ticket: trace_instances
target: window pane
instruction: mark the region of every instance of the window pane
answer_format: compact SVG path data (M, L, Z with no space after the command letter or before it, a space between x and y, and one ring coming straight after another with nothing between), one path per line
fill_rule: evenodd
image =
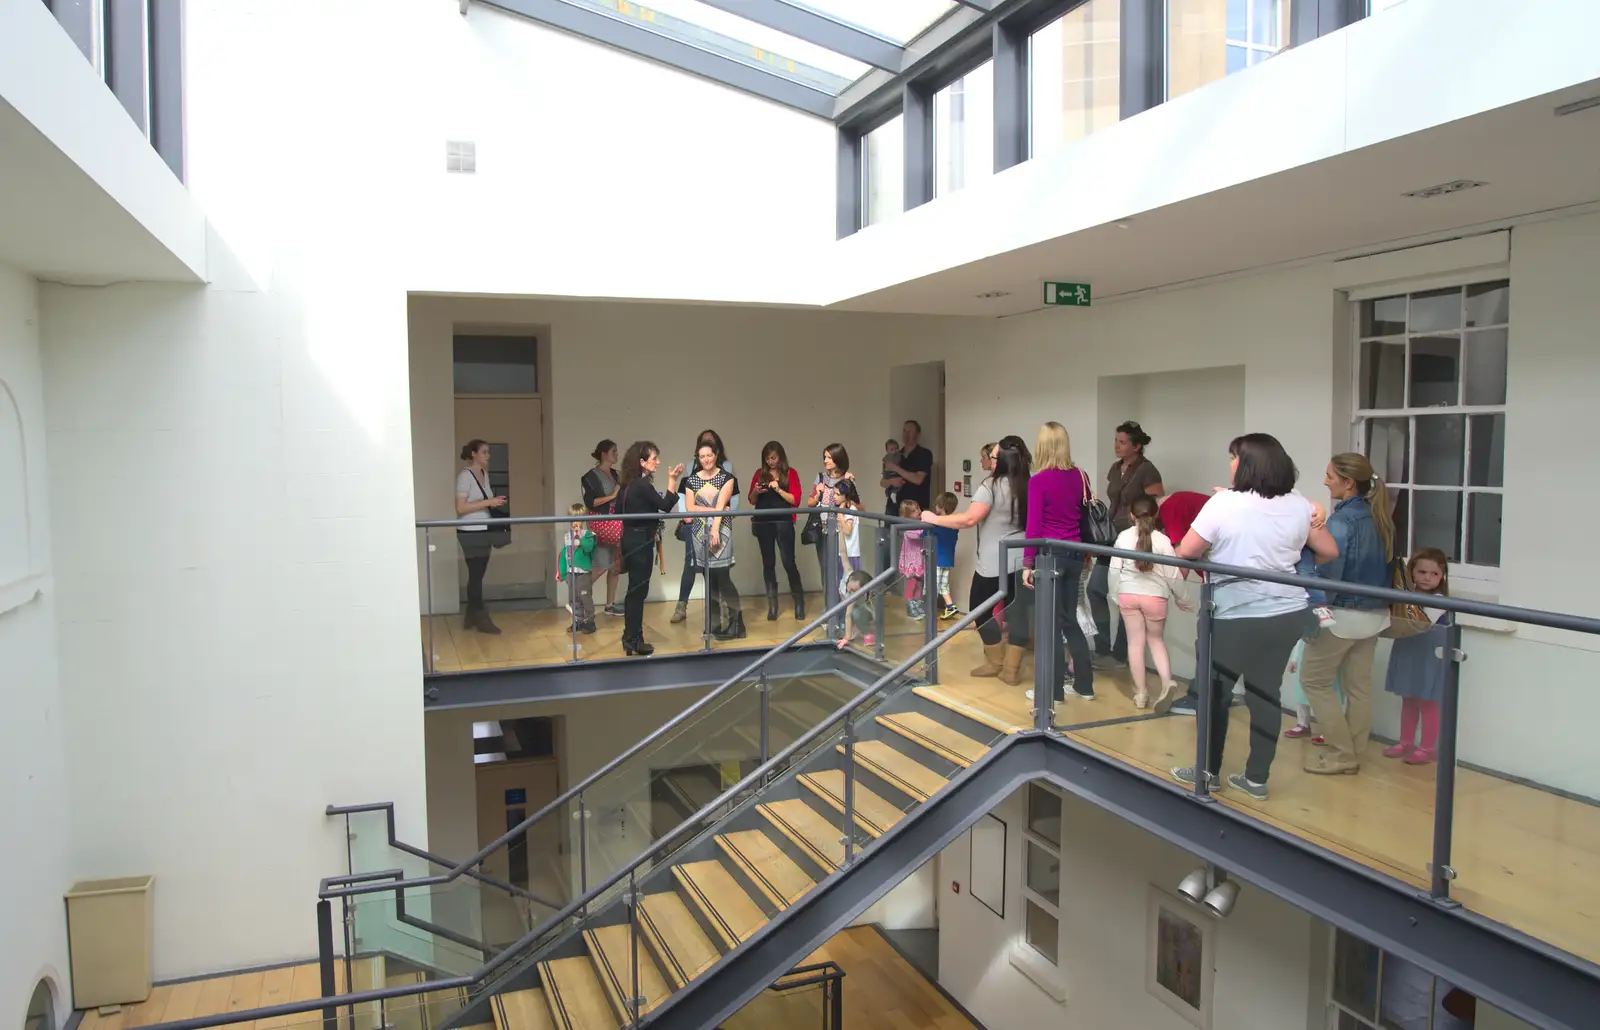
M1459 287L1412 294L1410 298L1409 331L1414 333L1453 329L1459 328L1461 324L1462 291Z
M1406 349L1404 343L1386 343L1375 341L1361 343L1361 360L1358 405L1359 409L1395 409L1404 407Z
M1361 302L1361 333L1362 337L1397 335L1405 332L1406 309L1406 299L1403 295Z
M1409 407L1455 406L1460 402L1460 337L1418 337L1410 341L1410 362Z
M1411 554L1410 537L1410 503L1411 491L1404 489L1393 489L1389 491L1391 503L1391 517L1394 524L1394 544L1397 554L1406 555Z
M1505 325L1509 320L1509 282L1503 281L1473 285L1466 288L1465 309L1467 326Z
M1431 547L1439 548L1453 561L1460 559L1462 495L1459 491L1416 491L1413 496L1414 548Z
M1060 863L1059 857L1030 838L1025 838L1026 882L1028 889L1053 905L1059 905Z
M1503 405L1506 401L1507 353L1507 329L1493 329L1466 334L1464 404Z
M1403 417L1390 418L1376 418L1367 420L1365 427L1365 452L1378 474L1390 483L1408 483L1410 474L1409 456L1410 442L1410 419Z
M863 150L863 225L872 225L902 213L904 208L904 180L903 169L904 125L903 116L898 116L865 136Z
M1167 76L1169 100L1221 78L1281 49L1287 42L1291 3L1287 0L1230 0L1225 4L1212 0L1168 0L1167 43Z
M1500 549L1503 496L1499 494L1483 493L1473 493L1469 494L1468 511L1469 518L1467 562L1474 564L1496 566L1500 565Z
M1463 482L1463 462L1465 447L1465 417L1460 415L1429 415L1415 417L1415 457L1416 465L1413 482L1422 485L1460 486Z
M1054 965L1058 960L1058 942L1059 926L1055 917L1031 900L1027 900L1025 906L1025 940Z
M1474 486L1503 487L1503 472L1505 421L1505 414L1469 416L1471 453L1468 484Z
M992 174L994 152L993 129L994 98L993 91L993 64L990 60L935 94L933 117L935 159L934 196L947 195Z
M1379 1026L1385 1030L1428 1030L1433 998L1434 977L1414 964L1388 953L1383 960L1380 999Z
M534 337L458 335L453 338L453 369L454 391L458 394L506 393L537 393L537 341Z
M1060 796L1035 784L1030 784L1028 799L1028 831L1059 848L1061 841L1061 800Z
M1031 154L1035 156L1116 123L1120 117L1120 0L1090 0L1036 32L1029 40Z
M1343 1009L1337 1009L1337 1030L1370 1030L1369 1025L1357 1019Z
M1342 931L1336 931L1333 981L1331 989L1332 999L1347 1010L1371 1019L1376 1017L1380 953L1379 949Z

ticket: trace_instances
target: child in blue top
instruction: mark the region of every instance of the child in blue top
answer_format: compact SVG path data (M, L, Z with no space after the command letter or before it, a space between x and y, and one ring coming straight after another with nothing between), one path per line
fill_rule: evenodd
M955 562L955 552L958 535L958 529L934 525L931 530L935 537L937 546L936 565L936 589L942 606L940 620L949 620L959 617L960 612L954 603L950 585L950 578ZM935 497L933 506L935 514L942 515L954 514L958 505L958 500L952 492L944 492Z

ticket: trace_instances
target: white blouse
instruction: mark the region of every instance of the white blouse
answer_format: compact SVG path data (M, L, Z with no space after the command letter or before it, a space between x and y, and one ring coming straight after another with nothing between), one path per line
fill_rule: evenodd
M1109 568L1109 582L1113 596L1124 594L1167 598L1172 596L1181 580L1181 570L1175 566L1157 564L1148 572L1139 570L1135 563L1118 557L1112 559ZM1175 557L1175 551L1168 537L1159 530L1151 532L1152 554ZM1125 550L1136 550L1139 532L1136 526L1120 532L1113 546Z
M485 486L480 482L472 469L463 467L458 474L456 486L456 496L458 500L468 502L478 502L491 499L492 495L485 492ZM461 516L460 519L466 521L487 521L492 517L489 508L483 508ZM459 532L479 532L488 530L488 526L471 526L458 528Z

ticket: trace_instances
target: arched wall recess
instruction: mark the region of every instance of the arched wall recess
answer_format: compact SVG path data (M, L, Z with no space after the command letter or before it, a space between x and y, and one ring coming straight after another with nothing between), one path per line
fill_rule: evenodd
M0 614L33 600L39 591L43 571L35 557L26 432L20 407L9 384L0 378Z

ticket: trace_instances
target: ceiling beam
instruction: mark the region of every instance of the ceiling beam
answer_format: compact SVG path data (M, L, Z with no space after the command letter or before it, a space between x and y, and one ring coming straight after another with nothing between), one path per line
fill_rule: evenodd
M682 41L633 22L559 0L481 0L483 4L718 83L818 117L832 118L835 98L823 89Z
M902 47L866 31L805 8L799 7L784 0L700 0L705 4L779 31L877 68L898 72L903 56Z
M994 10L1002 0L957 0L957 2L963 6L987 13Z

